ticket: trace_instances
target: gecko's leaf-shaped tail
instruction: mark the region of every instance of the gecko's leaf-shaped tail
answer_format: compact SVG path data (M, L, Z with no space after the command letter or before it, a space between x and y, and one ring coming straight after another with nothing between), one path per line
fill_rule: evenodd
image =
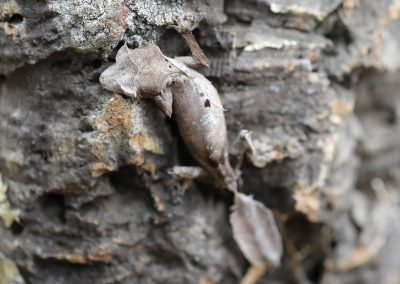
M275 221L272 211L259 202L248 196L241 193L235 193L235 202L230 217L230 221L233 231L234 238L243 253L247 259L253 266L262 267L268 264L276 267L280 265L280 260L283 252L282 239Z

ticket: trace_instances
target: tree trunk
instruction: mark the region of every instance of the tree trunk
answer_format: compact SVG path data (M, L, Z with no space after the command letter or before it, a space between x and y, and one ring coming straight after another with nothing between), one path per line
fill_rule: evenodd
M197 165L185 147L173 119L165 118L150 100L131 99L101 89L98 75L114 61L116 52L125 41L132 49L153 40L167 56L188 55L188 51L179 34L169 28L187 18L202 20L193 33L210 60L210 68L203 72L217 88L223 101L231 146L241 129L252 130L254 149L242 166L243 190L274 210L284 242L285 253L280 267L267 273L259 283L400 283L400 246L397 240L400 236L398 197L400 186L400 98L399 94L400 2L385 0L238 0L136 1L76 0L70 1L44 0L38 1L4 0L0 5L0 283L52 284L57 283L237 283L249 266L233 239L228 217L233 196L212 186L195 182L184 195L172 185L167 169L177 165Z

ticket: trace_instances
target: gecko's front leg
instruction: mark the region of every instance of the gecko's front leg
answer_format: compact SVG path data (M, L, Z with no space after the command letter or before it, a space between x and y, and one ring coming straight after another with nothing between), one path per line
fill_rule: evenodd
M154 103L155 103L160 110L168 117L171 118L171 117L173 113L173 97L171 91L171 90L168 86L163 92L162 94L152 98Z
M190 65L186 65L196 69L202 67L209 67L209 62L207 57L204 53L202 49L193 35L192 30L196 27L197 23L193 22L195 21L186 20L182 21L177 25L172 27L180 33L190 50L192 56L185 58L190 60Z

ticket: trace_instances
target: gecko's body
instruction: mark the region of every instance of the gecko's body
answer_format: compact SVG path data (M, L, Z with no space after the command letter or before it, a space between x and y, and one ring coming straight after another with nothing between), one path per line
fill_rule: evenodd
M106 89L124 94L130 97L138 97L152 98L161 110L169 117L173 114L184 142L195 159L212 175L217 186L235 191L237 178L229 163L227 133L223 107L217 91L210 81L201 74L193 69L204 65L191 57L178 57L173 59L163 55L161 51L153 42L145 46L132 50L125 45L117 52L116 63L104 71L100 78L100 82Z
M184 141L190 152L194 157L214 178L219 187L229 188L231 190L236 190L236 176L230 164L228 157L228 150L227 131L224 114L224 110L218 93L214 86L201 74L185 65L180 58L169 59L186 74L185 78L176 81L172 83L169 90L163 94L161 100L155 99L161 109L167 109L166 114L168 114L168 110L172 110L180 132Z

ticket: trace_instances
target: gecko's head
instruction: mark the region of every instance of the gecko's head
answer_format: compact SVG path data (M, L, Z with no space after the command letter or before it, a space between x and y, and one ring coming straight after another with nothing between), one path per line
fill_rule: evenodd
M125 45L119 49L116 58L116 63L104 70L99 79L100 83L104 89L131 97L136 97L137 91L133 83L134 78L137 72L137 68L129 59L128 54L129 48Z

